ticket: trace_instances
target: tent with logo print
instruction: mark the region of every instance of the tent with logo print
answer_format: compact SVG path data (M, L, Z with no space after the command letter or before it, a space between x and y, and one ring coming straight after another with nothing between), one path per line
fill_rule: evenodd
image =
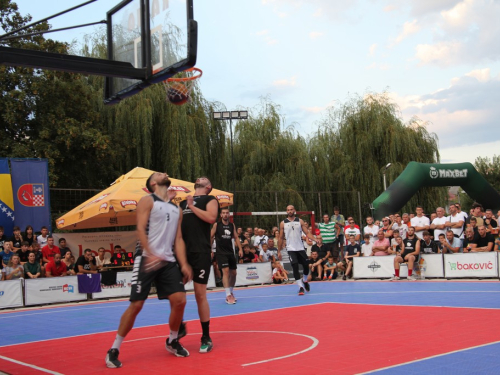
M126 174L121 176L109 187L56 220L57 229L63 229L70 230L77 229L100 228L135 225L135 212L137 204L142 197L148 195L149 191L145 187L146 180L155 171L137 167ZM177 192L177 196L173 199L177 203L185 199L186 196L194 193L194 183L171 178L171 188ZM233 201L233 194L219 190L213 189L210 194L217 198L221 207L232 205Z

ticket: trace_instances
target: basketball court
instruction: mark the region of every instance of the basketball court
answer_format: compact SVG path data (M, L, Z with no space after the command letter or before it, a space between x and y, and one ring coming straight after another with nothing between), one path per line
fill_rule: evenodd
M10 374L56 374L113 373L132 374L141 372L182 374L200 372L208 374L260 373L314 374L319 373L350 374L368 373L393 374L500 374L500 332L496 328L500 315L500 284L496 281L427 281L421 282L332 281L311 283L311 293L298 297L296 285L270 286L238 289L235 294L238 299L237 305L226 305L224 291L211 292L208 296L212 311L211 334L215 346L212 353L198 354L201 332L194 295L189 295L184 318L188 323L188 335L181 341L190 354L189 358L177 358L165 350L165 341L169 331L166 323L169 312L169 303L150 297L122 346L120 358L124 366L120 369L106 369L104 358L114 338L120 316L129 304L126 300L38 308L1 312L2 342L0 349L0 370Z

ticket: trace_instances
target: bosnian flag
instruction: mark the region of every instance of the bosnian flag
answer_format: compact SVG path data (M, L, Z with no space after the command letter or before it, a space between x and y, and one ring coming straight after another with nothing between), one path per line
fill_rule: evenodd
M10 171L8 162L8 158L0 158L0 226L3 226L5 235L8 237L11 237L14 224L14 203L12 185Z

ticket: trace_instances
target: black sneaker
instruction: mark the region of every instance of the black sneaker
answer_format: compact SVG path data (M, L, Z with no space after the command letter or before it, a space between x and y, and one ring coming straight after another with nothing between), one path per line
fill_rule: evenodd
M202 336L201 339L201 344L199 352L202 353L207 353L213 350L213 344L211 338L206 336Z
M186 324L183 322L181 322L178 333L178 340L179 340L187 335L187 333Z
M310 292L310 286L308 282L304 282L304 287L307 292Z
M166 350L171 353L178 357L187 357L189 356L189 352L183 347L177 339L173 339L171 343L167 337L166 344Z
M300 287L298 294L299 295L304 295L305 293L304 288L302 287Z
M106 365L109 368L118 368L122 367L122 363L118 360L119 353L119 349L113 349L113 348L108 351L105 359Z

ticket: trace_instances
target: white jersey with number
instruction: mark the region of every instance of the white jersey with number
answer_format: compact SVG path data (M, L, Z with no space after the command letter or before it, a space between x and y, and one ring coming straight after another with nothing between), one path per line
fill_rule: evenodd
M165 202L154 194L150 194L153 200L153 207L150 214L146 230L148 237L148 243L151 254L163 260L170 262L176 262L173 251L173 246L175 241L180 214L178 206L170 202ZM143 255L147 256L147 252Z
M304 245L302 239L302 228L300 224L300 219L296 217L293 221L286 219L284 221L284 233L286 241L286 251L301 251L305 250Z

